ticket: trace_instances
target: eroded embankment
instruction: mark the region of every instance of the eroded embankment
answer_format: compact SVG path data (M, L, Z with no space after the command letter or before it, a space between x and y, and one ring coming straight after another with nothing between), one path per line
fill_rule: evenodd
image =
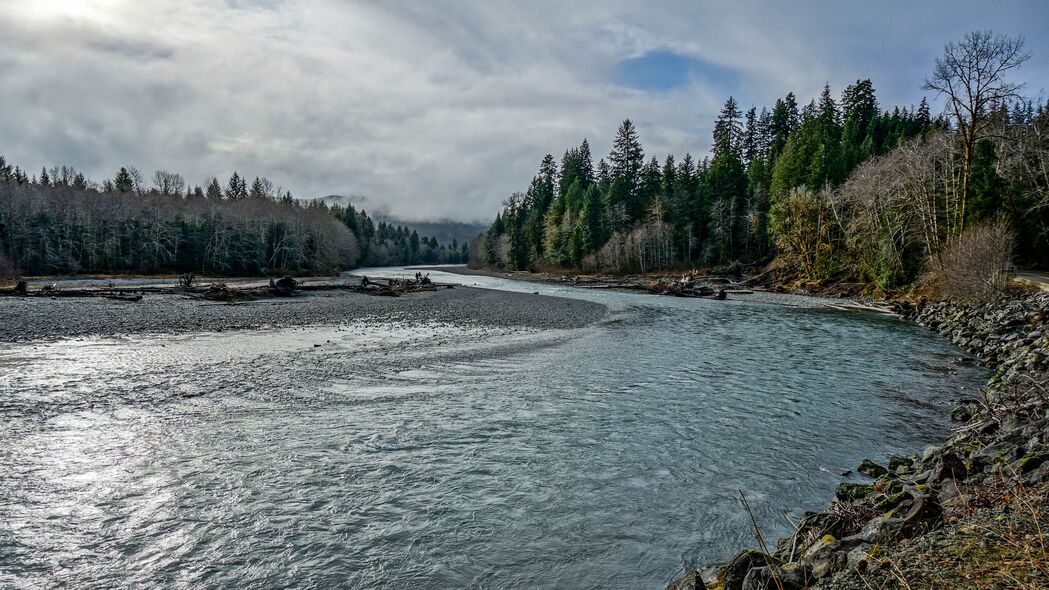
M866 460L856 469L871 480L867 483L842 483L836 491L837 501L825 512L804 514L793 536L766 545L767 551L743 550L726 563L697 569L671 583L672 590L711 588L734 590L825 588L840 589L892 588L983 588L994 587L1049 588L1049 509L1046 504L1049 476L1049 293L1025 293L974 308L941 301L906 313L908 318L939 332L972 353L996 372L981 395L963 403L952 412L952 418L964 423L946 443L909 457L893 457L885 467Z

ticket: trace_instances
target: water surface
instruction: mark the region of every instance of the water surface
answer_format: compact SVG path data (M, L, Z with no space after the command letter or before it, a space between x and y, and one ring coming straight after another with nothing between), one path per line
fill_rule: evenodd
M505 588L660 588L686 567L725 557L751 541L737 496L742 489L770 537L787 531L785 513L825 507L842 472L864 458L918 450L946 433L945 407L980 383L983 373L954 364L961 351L913 325L875 314L826 310L803 298L723 302L553 287L489 278L439 276L433 278L599 301L611 308L607 320L587 329L550 331L375 320L308 329L0 345L0 587ZM390 268L368 276L404 273Z

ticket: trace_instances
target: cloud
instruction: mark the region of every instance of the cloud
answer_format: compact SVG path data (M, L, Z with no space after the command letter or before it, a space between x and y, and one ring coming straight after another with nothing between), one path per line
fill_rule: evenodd
M804 3L668 2L654 5L623 1L496 3L477 1L221 0L8 0L13 4L0 28L0 149L13 161L35 169L44 164L72 164L100 180L122 165L181 171L194 184L238 170L247 176L264 175L298 195L365 194L372 205L385 204L400 218L489 219L508 193L525 187L545 152L556 154L588 137L599 155L606 152L619 120L633 118L651 155L707 152L713 118L730 92L745 106L767 104L791 90L806 100L828 81L836 92L858 77L873 77L883 105L918 102L921 79L944 44L973 27L991 27L1010 34L1026 33L1037 58L1049 52L1040 32L1048 24L1038 3L1012 3L987 15L978 3L938 2L931 6L897 2L850 6ZM1045 66L1025 67L1034 82L1045 78ZM653 78L649 70L670 66Z

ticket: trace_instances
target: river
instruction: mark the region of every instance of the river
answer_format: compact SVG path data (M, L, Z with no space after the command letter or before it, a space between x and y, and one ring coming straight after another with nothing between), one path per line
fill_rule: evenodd
M433 272L432 278L462 284L581 298L607 305L609 314L595 326L572 330L501 330L464 324L373 319L318 327L249 332L83 339L0 345L0 587L378 588L661 588L685 568L721 558L753 542L738 496L745 493L766 536L774 537L790 530L784 514L825 507L844 472L863 459L917 451L945 436L950 405L983 382L985 371L956 363L963 352L918 327L877 313L832 311L807 298L758 296L718 302L570 288ZM369 277L411 273L402 269L367 270Z

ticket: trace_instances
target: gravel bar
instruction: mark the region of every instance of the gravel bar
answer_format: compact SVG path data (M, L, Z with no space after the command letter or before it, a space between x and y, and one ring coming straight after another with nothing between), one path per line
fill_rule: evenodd
M341 291L319 292L280 298L234 303L208 302L173 294L148 294L139 302L117 301L101 298L0 297L0 343L90 336L113 336L152 333L186 333L337 324L376 316L401 320L424 320L501 327L522 327L550 329L583 327L601 319L607 310L603 305L573 299L464 287L429 292L413 293L397 297L380 297Z

